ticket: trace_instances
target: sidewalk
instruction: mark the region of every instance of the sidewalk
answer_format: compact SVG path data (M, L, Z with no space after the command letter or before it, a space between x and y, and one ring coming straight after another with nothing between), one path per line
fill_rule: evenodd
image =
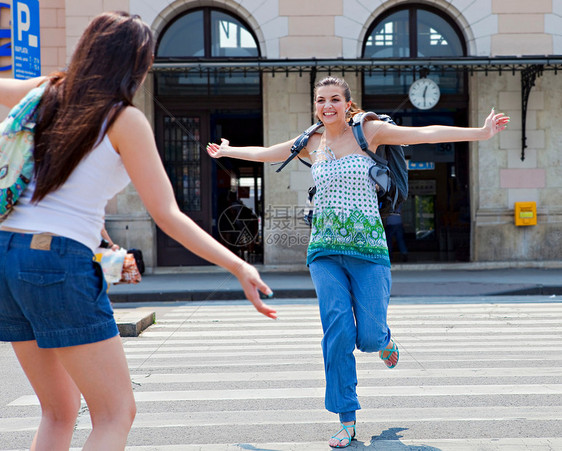
M407 297L464 296L533 295L562 295L562 262L548 262L548 266L544 263L536 264L536 267L518 268L499 264L478 264L464 263L460 264L394 265L392 271L393 282L391 296ZM173 268L167 273L145 274L141 283L137 285L114 285L110 287L109 294L113 302L190 301L244 299L244 295L236 278L220 268L212 267L201 267L197 268ZM263 279L272 289L276 298L308 298L315 297L314 287L307 269L295 266L293 271L288 271L287 267L281 268L258 267Z

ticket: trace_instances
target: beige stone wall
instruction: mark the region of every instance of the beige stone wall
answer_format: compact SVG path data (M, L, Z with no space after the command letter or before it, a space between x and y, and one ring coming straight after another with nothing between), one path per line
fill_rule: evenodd
M73 51L78 40L84 30L93 17L105 11L129 11L129 0L89 0L85 1L69 0L54 0L66 4L66 61L68 61L72 55Z
M343 14L343 0L309 0L305 2L301 0L282 0L279 6L279 15L288 17L288 35L280 38L280 57L301 58L333 58L342 57L342 38L335 35L335 18Z
M66 6L64 0L51 0L47 1L43 0L40 3L40 18L41 32L40 36L41 46L41 52L42 74L48 74L54 71L61 70L66 64L66 40L65 36L66 30Z
M479 261L557 260L562 239L562 158L559 151L562 143L562 132L559 125L562 118L562 77L546 71L543 76L538 78L530 94L527 113L525 160L521 160L522 113L520 72L514 75L482 74L473 77L470 89L478 94L472 103L473 108L472 121L474 125L482 123L489 111L490 105L497 105L496 110L509 114L512 119L507 130L490 140L473 145L471 159L473 221L472 260ZM538 225L518 227L514 225L514 203L526 201L536 202Z
M562 35L559 30L562 30L562 2L558 0L553 0L552 9L552 13L545 15L545 33L549 34L552 38L553 44L553 53L558 55L562 54Z
M492 36L491 49L491 55L545 55L553 53L553 35L545 32L545 22L548 16L553 13L553 0L535 0L531 2L527 0L492 0L492 13L498 16L498 32Z
M274 172L279 167L264 163L265 201L264 232L265 264L287 264L304 261L307 243L306 228L298 229L301 223L297 207L305 205L303 197L306 190L312 183L308 172L298 166L303 166L298 160L290 163L281 173ZM264 142L266 146L292 139L311 124L312 110L310 99L310 79L308 75L300 77L296 74L289 75L263 76ZM306 237L302 239L303 233Z

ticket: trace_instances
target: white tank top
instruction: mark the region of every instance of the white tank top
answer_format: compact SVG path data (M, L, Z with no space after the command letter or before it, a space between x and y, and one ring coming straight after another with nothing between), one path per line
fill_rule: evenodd
M81 161L62 186L49 194L37 204L29 202L35 189L35 181L31 182L18 201L12 212L1 225L6 227L27 230L39 233L47 232L73 239L94 250L99 245L101 238L101 230L104 224L105 207L108 201L127 186L130 180L120 156L113 147L106 134L99 144Z

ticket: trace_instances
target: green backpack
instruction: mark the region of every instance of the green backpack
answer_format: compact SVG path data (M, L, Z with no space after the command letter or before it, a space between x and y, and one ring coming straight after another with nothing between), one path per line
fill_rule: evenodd
M34 130L37 118L37 108L45 88L45 84L33 89L15 106L11 110L5 120L0 123L0 221L4 220L10 213L22 193L26 188L33 177L34 163L33 155L34 143Z

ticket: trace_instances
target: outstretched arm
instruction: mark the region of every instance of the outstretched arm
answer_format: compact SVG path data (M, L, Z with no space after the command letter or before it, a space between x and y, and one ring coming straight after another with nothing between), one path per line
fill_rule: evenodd
M436 125L417 127L400 126L394 125L381 121L370 121L365 124L365 130L368 141L369 140L371 148L376 148L380 145L409 145L425 143L432 143L487 140L506 128L510 118L502 113L495 113L493 109L486 119L483 127L461 127Z
M227 139L221 138L221 144L211 143L207 144L207 151L210 156L214 158L227 157L250 161L265 162L277 162L282 161L289 157L291 147L296 138L286 142L267 147L252 146L242 147L232 147ZM305 148L302 151L303 156L308 156Z
M125 167L146 208L157 224L164 232L195 254L226 269L238 278L246 296L259 312L271 318L276 318L276 312L260 299L258 290L267 295L272 294L271 290L261 279L257 270L220 244L180 210L175 199L172 187L158 154L151 127L142 112L133 107L127 107L119 116L108 133L110 140L115 148L120 154Z
M0 78L0 104L10 108L14 106L32 89L40 85L47 77L38 77L35 78L23 80L7 78Z

